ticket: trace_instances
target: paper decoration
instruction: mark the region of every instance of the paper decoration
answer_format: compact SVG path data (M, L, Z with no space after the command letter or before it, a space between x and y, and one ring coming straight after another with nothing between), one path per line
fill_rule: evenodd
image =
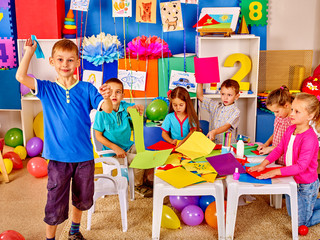
M136 3L136 22L155 23L156 23L156 9L157 1L155 0L137 0Z
M83 81L92 83L98 90L101 85L102 85L102 72L100 71L84 70L83 73Z
M213 142L202 133L197 131L196 131L191 134L191 135L184 143L177 148L176 147L176 151L181 153L191 158L191 159L195 159L200 157L205 156L212 152L213 149L215 145L215 143Z
M250 175L246 173L242 173L244 174L240 174L239 182L245 182L259 184L272 184L272 183L271 179L257 179Z
M112 0L112 16L115 17L131 17L132 15L132 0Z
M205 182L205 179L202 178L197 175L190 172L186 170L181 167L177 167L172 169L155 173L156 176L177 188L182 188L194 184L198 183Z
M179 0L182 2L180 3L193 4L198 4L198 0Z
M130 90L134 90L145 91L146 81L146 72L141 71L121 70L119 68L118 73L118 79L121 80L124 86L124 89Z
M241 17L244 16L248 25L253 26L263 26L267 25L268 15L268 0L241 0L239 6L240 4L241 10Z
M191 92L195 93L196 91L196 86L195 75L196 74L187 72L172 70L171 73L169 89L173 89L178 86L183 87L189 92Z
M194 60L195 70L195 74L196 82L199 83L219 83L220 81L219 68L218 57L200 58L195 57Z
M263 174L268 173L269 171L282 168L283 167L272 167L266 168L262 171L260 172L254 171L256 172L250 172L247 170L251 167L246 167L246 170L247 174L248 174L256 178ZM285 176L278 175L271 178L278 178L283 177Z
M14 68L17 66L16 61L16 55L15 51L14 42L13 38L3 38L5 39L0 38L0 68Z
M182 18L181 5L180 1L172 1L170 2L164 2L160 3L161 12L161 16L163 28L163 32L168 32L175 31L184 30Z
M167 142L163 141L160 141L148 147L147 148L147 149L156 150L163 150L172 149L176 147L176 146Z
M70 5L70 9L75 10L84 11L88 11L89 3L90 0L71 0Z
M235 172L235 168L238 168L239 173L246 173L245 169L243 167L237 160L233 155L232 153L226 153L228 154L223 154L215 156L209 157L207 159L208 161L212 166L218 173L220 175L231 175Z

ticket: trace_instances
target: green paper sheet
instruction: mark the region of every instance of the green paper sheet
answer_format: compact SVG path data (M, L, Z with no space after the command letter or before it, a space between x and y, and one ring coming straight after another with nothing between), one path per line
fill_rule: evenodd
M248 155L259 156L251 152L252 150L256 150L258 146L258 144L255 144L252 146L245 144L244 149L244 155L246 156ZM237 147L236 144L232 144L232 145L235 149Z
M160 166L164 165L165 163L172 151L172 149L168 149L170 150L152 151L146 151L138 153L137 154L133 160L130 165L131 168L146 169L154 168Z
M137 151L137 153L141 153L145 151L146 151L145 148L143 130L143 116L138 113L137 109L133 108L129 108L128 111L132 119L134 131L135 146Z

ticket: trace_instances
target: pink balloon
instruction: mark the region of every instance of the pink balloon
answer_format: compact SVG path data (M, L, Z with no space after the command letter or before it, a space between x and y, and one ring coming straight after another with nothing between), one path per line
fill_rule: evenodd
M27 169L29 173L35 177L39 178L42 177L47 176L47 167L48 165L45 159L41 157L35 157L31 159L30 159L27 165Z
M29 88L26 86L20 83L20 91L23 96L30 92L30 88Z
M25 240L25 239L19 232L12 230L8 230L3 232L0 234L0 240Z

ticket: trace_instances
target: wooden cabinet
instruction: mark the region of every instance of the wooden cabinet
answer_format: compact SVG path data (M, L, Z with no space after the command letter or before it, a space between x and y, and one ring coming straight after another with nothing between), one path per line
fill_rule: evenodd
M242 134L248 136L252 142L255 141L256 127L257 96L258 84L259 60L260 42L260 38L253 35L233 35L230 37L219 37L215 36L205 37L197 37L197 56L201 58L210 57L218 57L219 64L220 80L221 84L225 80L231 78L241 67L241 63L237 61L233 67L224 67L224 63L229 56L233 54L240 53L247 55L251 60L251 71L243 78L242 82L249 82L252 94L250 94L246 91L240 92L240 97L236 104L240 111L240 124L238 130L238 134ZM208 91L204 93L206 97L212 98L218 102L220 99L220 94L213 91ZM204 111L199 111L200 119L206 120L210 119L208 113ZM205 83L204 88L209 89L208 85Z

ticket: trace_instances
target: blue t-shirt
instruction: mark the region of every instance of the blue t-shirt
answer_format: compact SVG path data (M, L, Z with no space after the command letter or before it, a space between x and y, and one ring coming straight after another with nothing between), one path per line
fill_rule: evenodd
M175 112L171 112L173 113L169 113L165 118L161 126L161 129L171 134L171 138L173 139L182 140L189 134L190 130L190 128L188 116L187 115L183 121L180 121Z
M107 138L108 140L122 148L124 151L128 151L133 144L134 143L130 140L131 134L131 128L129 122L129 115L127 111L127 108L135 104L130 104L124 101L121 101L118 112L113 111L110 113L106 113L102 111L96 112L95 120L93 125L93 129L103 133L103 136ZM109 150L111 149L103 145L103 150ZM110 156L110 154L106 154L106 156Z
M47 159L63 162L82 162L94 159L93 158L93 147L90 138L90 133L91 121L89 115L91 110L99 107L103 100L103 98L94 85L88 82L77 81L76 83L67 89L58 82L53 82L45 80L43 81L36 79L35 95L41 100L43 109L44 131L44 146L42 156Z

